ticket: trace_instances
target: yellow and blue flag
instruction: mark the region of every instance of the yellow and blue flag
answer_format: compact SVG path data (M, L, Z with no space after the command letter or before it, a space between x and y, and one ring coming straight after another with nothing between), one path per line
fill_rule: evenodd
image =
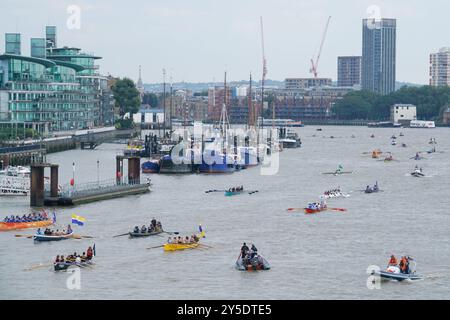
M76 224L82 226L84 225L85 219L86 218L73 214L72 215L72 224Z
M205 238L205 232L203 230L201 225L199 225L199 229L200 235L201 237Z

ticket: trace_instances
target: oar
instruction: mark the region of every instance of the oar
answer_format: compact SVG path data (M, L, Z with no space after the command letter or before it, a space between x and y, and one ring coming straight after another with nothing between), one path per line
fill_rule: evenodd
M163 233L166 233L170 235L174 234L178 235L180 233L178 232L169 232L163 231Z
M25 271L29 271L44 267L49 267L53 265L51 264L37 264L39 265L34 265L28 268L24 269Z
M84 236L76 234L74 234L73 233L72 238L77 239L84 239L82 238L90 239L95 237L89 236Z
M218 192L224 192L227 190L214 190L216 189L212 190L205 191L205 193Z
M208 248L214 248L212 246L206 245L202 243L198 244L200 245Z
M339 211L344 212L342 211L347 211L347 209L343 208L327 208L327 210L335 211Z
M113 236L114 237L118 237L122 236L129 235L128 231L127 233Z
M16 234L15 237L22 237L31 238L35 235L22 235Z
M260 191L256 190L255 191L251 191L250 190L249 195L259 192Z
M151 249L163 247L165 245L158 245L160 246L149 247L145 249Z

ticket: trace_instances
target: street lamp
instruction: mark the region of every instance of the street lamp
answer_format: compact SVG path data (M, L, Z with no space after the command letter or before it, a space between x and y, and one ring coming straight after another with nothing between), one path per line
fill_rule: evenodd
M98 188L99 186L99 159L97 159L97 178Z

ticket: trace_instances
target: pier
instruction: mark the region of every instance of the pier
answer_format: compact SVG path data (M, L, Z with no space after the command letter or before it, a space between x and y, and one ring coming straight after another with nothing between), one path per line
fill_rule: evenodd
M151 184L149 179L142 181L140 175L140 158L133 156L117 156L116 161L116 177L112 179L100 181L77 184L72 180L70 184L59 187L58 180L58 175L59 165L47 163L35 163L31 165L30 188L30 206L34 207L51 206L68 206L120 197L145 193L149 192ZM44 172L46 168L50 168L50 187L46 189L44 183ZM125 178L123 174L123 164L124 160L128 160L128 174Z

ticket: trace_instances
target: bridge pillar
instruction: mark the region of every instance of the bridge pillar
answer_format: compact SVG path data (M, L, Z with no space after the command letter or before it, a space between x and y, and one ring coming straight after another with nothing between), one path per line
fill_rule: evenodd
M30 205L34 207L42 207L44 204L44 170L45 166L37 164L33 164L35 165L31 165L30 188Z
M51 166L50 185L51 185L50 196L53 198L57 198L58 196L58 165L54 165L52 166Z
M128 158L128 175L129 181L135 183L139 183L140 181L140 157L132 157Z

